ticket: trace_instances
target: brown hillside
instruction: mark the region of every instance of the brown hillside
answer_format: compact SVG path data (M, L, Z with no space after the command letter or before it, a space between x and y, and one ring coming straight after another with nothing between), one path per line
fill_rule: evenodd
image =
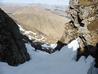
M18 21L20 23L21 23L22 26L27 30L35 31L33 30L36 29L42 33L48 36L48 41L50 41L54 42L58 40L61 36L63 32L64 28L64 25L66 21L65 18L55 14L49 11L47 11L40 7L36 6L31 6L33 7L29 6L28 7L24 7L18 10L14 13L13 12L14 19Z

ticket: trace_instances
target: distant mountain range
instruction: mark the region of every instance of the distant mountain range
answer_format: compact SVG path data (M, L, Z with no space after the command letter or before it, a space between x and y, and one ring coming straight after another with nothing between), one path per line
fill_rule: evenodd
M54 13L61 16L65 17L66 15L65 11L67 11L68 7L68 5L54 5L40 4L25 4L21 5L13 4L0 4L1 9L2 7L6 10L7 9L7 12L16 11L16 9L19 9L20 7L29 6L38 6L45 9L45 10L50 11L53 13ZM9 7L11 9L8 10Z
M65 11L68 9L68 5L48 5L44 6L46 5L40 5L47 10L52 12L58 15L65 17L66 15Z

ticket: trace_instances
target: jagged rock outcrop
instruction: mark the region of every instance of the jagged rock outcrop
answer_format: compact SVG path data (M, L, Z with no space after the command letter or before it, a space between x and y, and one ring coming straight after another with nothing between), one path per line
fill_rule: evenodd
M25 42L22 40L24 40L24 36L21 34L18 26L13 20L14 19L11 19L1 8L0 10L0 61L6 62L10 65L14 66L24 63L26 61L30 60L30 58L29 54L28 54L25 46Z
M70 0L69 7L68 16L70 18L70 22L69 20L65 25L65 29L64 34L63 34L61 39L58 41L64 42L62 43L67 43L67 44L73 40L79 37L80 48L82 49L79 49L78 54L81 54L78 56L85 55L83 56L92 55L97 61L98 59L98 49L97 45L98 41L98 23L97 25L98 21L98 0ZM94 54L89 53L93 51L92 50L95 51ZM98 64L98 61L95 62ZM90 47L94 47L94 49L92 48ZM86 49L86 53L85 51ZM85 53L87 54L84 54ZM97 66L98 68L98 65Z

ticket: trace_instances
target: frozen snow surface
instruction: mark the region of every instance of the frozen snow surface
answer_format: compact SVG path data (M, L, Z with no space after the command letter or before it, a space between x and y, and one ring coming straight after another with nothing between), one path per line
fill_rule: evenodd
M86 59L83 57L82 56L78 62L75 61L76 50L79 46L77 40L73 40L75 41L72 41L69 45L62 48L61 51L56 51L55 53L51 54L45 53L47 52L38 51L34 51L34 47L33 49L30 44L26 44L26 46L28 49L28 51L31 57L31 60L23 64L16 67L14 67L10 66L5 63L0 62L0 74L98 74L93 72L95 69L94 70L93 65L94 59L90 56ZM56 45L52 45L52 47L54 46Z

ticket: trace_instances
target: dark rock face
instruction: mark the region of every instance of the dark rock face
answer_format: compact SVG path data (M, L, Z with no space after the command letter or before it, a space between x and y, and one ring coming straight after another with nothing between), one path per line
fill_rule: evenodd
M95 67L98 68L98 44L97 42L96 46L88 45L84 47L84 51L81 52L81 48L78 48L77 54L76 57L76 61L78 61L82 55L83 56L86 58L90 55L94 58L95 58Z
M11 19L1 8L0 10L0 61L6 62L10 65L14 66L24 63L26 61L30 60L30 57L28 53L27 52L24 41L23 42L24 39L22 38L24 38L22 34L20 32L19 28L15 22L14 23L13 19Z
M63 43L59 41L58 40L57 45L55 48L55 51L58 50L60 51L62 47L66 46L68 44Z

